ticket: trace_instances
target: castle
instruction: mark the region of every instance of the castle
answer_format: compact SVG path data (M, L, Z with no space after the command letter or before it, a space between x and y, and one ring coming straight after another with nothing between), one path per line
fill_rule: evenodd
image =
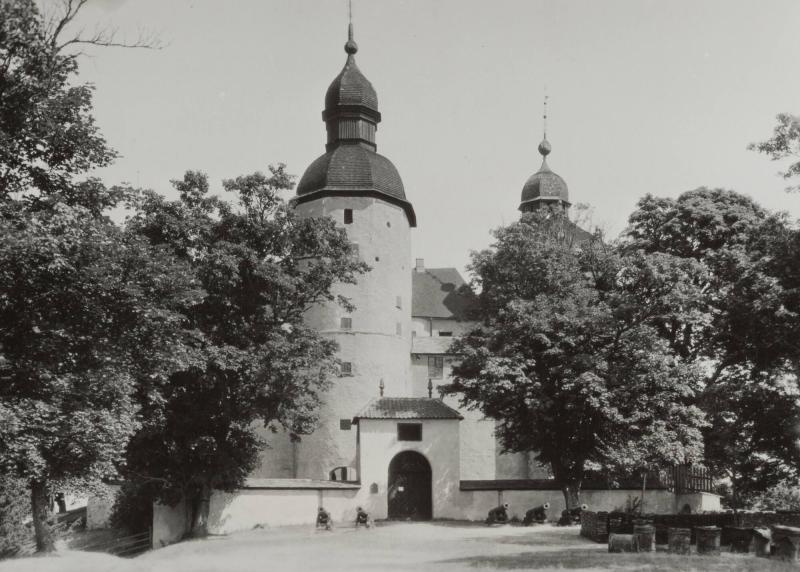
M356 309L350 313L334 302L320 305L307 312L306 323L339 344L341 368L322 402L318 429L298 440L284 433L263 432L269 447L263 451L261 465L238 493L215 492L211 500L210 529L214 532L228 532L263 525L312 523L318 506L324 505L336 521L352 520L356 506L364 506L375 518L424 520L435 518L482 520L489 509L505 501L517 515L536 505L549 502L556 517L565 504L560 489L547 485L547 472L529 454L502 454L494 436L494 422L473 411L459 411L457 398L438 399L438 385L446 383L456 356L447 353L453 338L469 330L468 314L470 299L459 291L465 282L455 268L426 268L420 258L412 266L410 239L417 217L397 170L389 159L377 153L376 132L381 119L376 91L355 63L357 47L351 23L345 48L346 64L327 89L322 117L328 134L325 153L311 163L298 183L294 205L299 217L328 216L343 227L361 258L373 268L353 285L341 285L336 293L350 298ZM546 164L551 147L546 138L538 145L543 165L523 185L519 210L525 212L542 208L566 210L570 207L567 184ZM719 507L716 495L684 495L649 490L648 507L668 513L689 502L695 510ZM182 533L182 508L155 507L153 543L174 541ZM622 507L630 493L623 490L585 491L583 499L596 511Z

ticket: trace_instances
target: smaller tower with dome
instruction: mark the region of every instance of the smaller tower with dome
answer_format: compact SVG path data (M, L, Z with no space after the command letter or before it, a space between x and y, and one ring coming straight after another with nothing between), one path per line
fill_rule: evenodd
M540 169L527 180L523 187L519 209L523 212L530 212L545 208L552 210L566 211L570 205L567 185L563 178L552 171L546 161L553 148L547 138L547 97L545 97L543 118L544 122L544 136L537 149L543 158Z

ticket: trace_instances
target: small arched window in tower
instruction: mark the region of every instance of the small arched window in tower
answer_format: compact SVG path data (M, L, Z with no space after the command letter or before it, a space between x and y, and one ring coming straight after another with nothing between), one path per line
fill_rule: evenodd
M396 325L396 335L398 335L398 336L402 335L402 324L399 322L397 322Z
M389 221L388 220L386 224L388 228L391 228L391 222Z
M352 224L353 222L353 210L351 209L344 209L344 224Z

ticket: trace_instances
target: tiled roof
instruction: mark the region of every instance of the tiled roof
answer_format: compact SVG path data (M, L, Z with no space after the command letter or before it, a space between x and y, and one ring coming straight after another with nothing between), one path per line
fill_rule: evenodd
M417 336L412 338L412 348L411 353L418 354L448 354L448 350L455 338L451 337L425 336Z
M474 304L474 299L466 289L466 283L456 268L430 268L420 272L412 269L412 316L418 317L441 318L450 318L462 320L468 319L468 315Z
M521 196L521 202L524 203L531 200L540 199L559 199L565 202L569 202L568 188L563 178L551 171L545 159L543 161L540 170L530 177L524 184Z
M297 187L297 195L300 196L321 190L336 191L360 191L373 190L397 199L406 200L403 183L397 170L390 160L359 144L341 144L318 158L307 168Z
M374 88L357 66L353 56L349 54L343 69L330 85L325 95L325 106L327 110L337 106L346 105L360 105L378 111L378 98Z
M448 419L459 420L463 417L455 410L445 404L440 399L428 398L386 397L373 399L359 414L354 417L355 420L362 419Z

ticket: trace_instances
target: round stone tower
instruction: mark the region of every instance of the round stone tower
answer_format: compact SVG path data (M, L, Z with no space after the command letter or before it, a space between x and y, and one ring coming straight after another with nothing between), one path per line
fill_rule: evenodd
M356 308L350 313L335 302L317 306L306 313L307 324L339 343L342 368L325 397L321 408L319 428L311 435L304 436L295 449L295 477L328 479L333 470L343 466L349 469L345 475L339 470L336 477L351 480L356 477L356 429L349 424L355 414L382 391L385 396L410 396L411 300L410 229L416 225L414 209L406 199L402 180L390 160L376 152L375 136L380 117L376 91L357 66L354 57L357 51L351 23L345 48L347 58L344 67L328 88L322 115L327 131L326 153L311 163L298 183L295 209L298 216L329 216L346 231L350 241L356 245L360 258L373 269L359 278L356 285L341 285L336 293L348 297Z

